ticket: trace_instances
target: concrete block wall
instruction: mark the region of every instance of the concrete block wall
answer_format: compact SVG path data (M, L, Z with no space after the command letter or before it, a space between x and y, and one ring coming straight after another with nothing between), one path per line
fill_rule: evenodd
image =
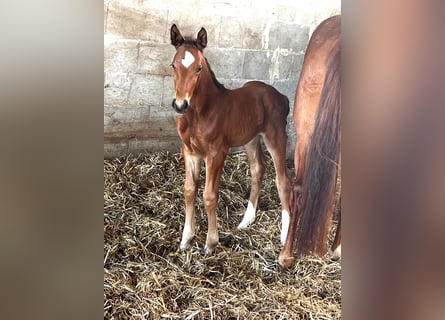
M170 45L170 26L175 22L183 35L196 35L201 26L205 27L208 33L208 46L204 51L218 80L228 88L236 88L250 80L259 80L272 85L289 98L291 110L288 120L288 156L292 157L296 138L293 126L292 111L296 86L308 40L315 27L327 17L340 13L341 4L340 0L286 0L268 1L246 0L124 0L118 1L104 1L104 156L107 158L146 151L168 150L177 153L180 149L180 141L175 128L174 120L176 115L170 104L174 96L172 72L169 66L175 53L174 47Z

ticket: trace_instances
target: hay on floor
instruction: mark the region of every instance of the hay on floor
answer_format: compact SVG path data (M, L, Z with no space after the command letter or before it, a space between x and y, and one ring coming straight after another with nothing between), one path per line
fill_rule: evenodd
M327 259L305 258L298 261L288 270L282 270L278 267L277 258L281 249L280 236L281 210L275 182L273 162L267 157L267 168L260 197L256 221L248 229L241 231L237 229L246 207L250 188L250 177L247 159L244 153L228 155L221 180L218 207L218 222L220 243L212 256L204 256L203 251L207 228L206 214L203 209L202 194L204 183L204 163L202 167L196 214L196 236L190 249L185 252L178 251L184 220L184 202L183 193L184 165L181 155L163 152L104 161L104 318L109 319L341 319L341 264Z

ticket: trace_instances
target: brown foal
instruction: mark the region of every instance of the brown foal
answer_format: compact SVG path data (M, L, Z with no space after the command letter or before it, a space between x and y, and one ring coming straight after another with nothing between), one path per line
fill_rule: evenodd
M286 128L289 105L288 99L271 86L257 81L248 82L243 87L233 90L227 89L217 81L203 52L207 44L207 31L202 27L195 39L183 37L176 25L172 25L170 32L172 45L177 49L171 65L174 71L175 98L172 103L173 109L180 114L176 119L176 127L182 142L182 152L185 164L185 182L184 189L186 218L180 245L181 250L187 249L195 234L195 205L201 161L204 160L206 168L205 187L203 197L208 219L208 230L205 248L207 254L211 254L218 243L217 218L216 220L219 183L225 158L231 147L244 146L249 160L252 178L252 185L248 205L243 219L238 227L245 228L254 222L262 180L265 169L265 159L260 143L261 137L273 158L276 174L276 182L282 206L282 233L281 237L283 244L288 230L290 181L285 159L285 152L287 139Z

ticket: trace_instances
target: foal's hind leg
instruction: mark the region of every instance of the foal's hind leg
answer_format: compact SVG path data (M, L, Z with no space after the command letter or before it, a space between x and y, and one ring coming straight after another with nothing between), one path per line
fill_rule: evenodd
M331 259L335 261L337 261L341 256L341 208L338 217L338 222L335 237L330 250ZM340 204L341 202L341 196L340 198Z
M294 259L294 239L297 225L296 222L297 217L299 208L299 203L301 203L301 185L296 182L294 182L290 196L290 213L291 213L287 236L285 240L285 244L280 253L278 260L280 265L285 268L289 267L293 263Z
M257 207L260 189L261 189L262 180L265 170L265 161L264 154L261 147L260 142L260 136L257 136L246 145L245 146L246 153L248 157L250 165L251 177L251 190L248 204L247 209L241 222L238 226L239 229L245 228L249 226L255 219L255 214Z
M290 217L289 200L291 186L288 169L286 163L286 149L287 137L284 127L283 129L272 131L270 130L264 134L264 141L272 157L276 173L276 183L282 207L282 219L281 242L284 246L286 240Z
M339 177L341 177L341 155L340 153L339 160L337 176L337 184L336 189L340 191L340 195L339 197L337 207L338 205L338 222L335 236L334 240L330 249L330 252L331 260L336 261L341 258L341 178L338 178Z

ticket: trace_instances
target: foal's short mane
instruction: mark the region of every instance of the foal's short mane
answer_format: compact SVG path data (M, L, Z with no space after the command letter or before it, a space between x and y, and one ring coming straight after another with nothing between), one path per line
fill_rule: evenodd
M224 90L226 89L223 84L222 84L217 80L215 75L207 59L205 57L206 63L210 72L210 74L214 83L218 88L219 89Z

